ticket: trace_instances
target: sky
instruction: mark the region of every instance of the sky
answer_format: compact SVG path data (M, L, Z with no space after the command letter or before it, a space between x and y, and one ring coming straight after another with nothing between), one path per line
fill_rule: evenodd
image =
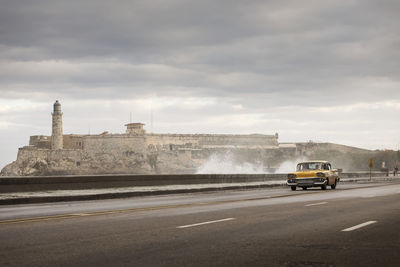
M148 132L163 133L186 133L279 134L279 142L330 142L371 149L400 149L400 0L370 1L366 0L242 1L207 0L197 1L166 0L116 1L0 0L0 168L16 159L18 148L28 144L30 135L51 135L51 107L57 99L62 104L64 133L95 134L104 132L123 133L127 122L143 122Z

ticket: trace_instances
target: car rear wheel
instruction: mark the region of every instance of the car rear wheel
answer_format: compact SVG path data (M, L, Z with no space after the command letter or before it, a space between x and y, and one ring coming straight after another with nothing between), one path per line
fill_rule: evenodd
M307 190L307 187L302 187L303 190Z
M296 186L291 186L291 190L294 191L296 191Z
M331 185L331 189L335 189L337 184L336 180L335 183Z
M321 188L322 190L326 190L327 188L326 184L322 185Z

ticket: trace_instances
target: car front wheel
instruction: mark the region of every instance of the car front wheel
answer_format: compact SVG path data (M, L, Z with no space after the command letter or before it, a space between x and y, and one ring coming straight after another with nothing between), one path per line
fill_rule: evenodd
M294 191L296 191L296 186L291 186L291 190Z
M336 180L335 183L331 185L331 189L335 189L337 184Z
M327 188L326 184L322 185L321 188L322 190L326 190Z

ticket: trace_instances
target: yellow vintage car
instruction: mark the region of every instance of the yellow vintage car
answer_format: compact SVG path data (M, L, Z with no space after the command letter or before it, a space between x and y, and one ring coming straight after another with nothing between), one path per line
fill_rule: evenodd
M291 187L291 190L295 191L297 187L301 187L305 190L309 187L321 187L322 190L326 190L327 186L331 186L331 189L335 189L340 179L338 175L338 171L336 169L332 169L331 164L327 161L314 160L316 161L309 161L297 163L296 172L288 174L287 179L287 185Z

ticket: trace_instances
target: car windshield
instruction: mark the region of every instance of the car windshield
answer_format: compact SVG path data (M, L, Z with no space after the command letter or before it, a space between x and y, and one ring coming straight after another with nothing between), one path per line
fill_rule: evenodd
M310 162L306 163L299 163L297 166L297 171L301 171L314 170L318 170L322 169L322 163L318 162Z

